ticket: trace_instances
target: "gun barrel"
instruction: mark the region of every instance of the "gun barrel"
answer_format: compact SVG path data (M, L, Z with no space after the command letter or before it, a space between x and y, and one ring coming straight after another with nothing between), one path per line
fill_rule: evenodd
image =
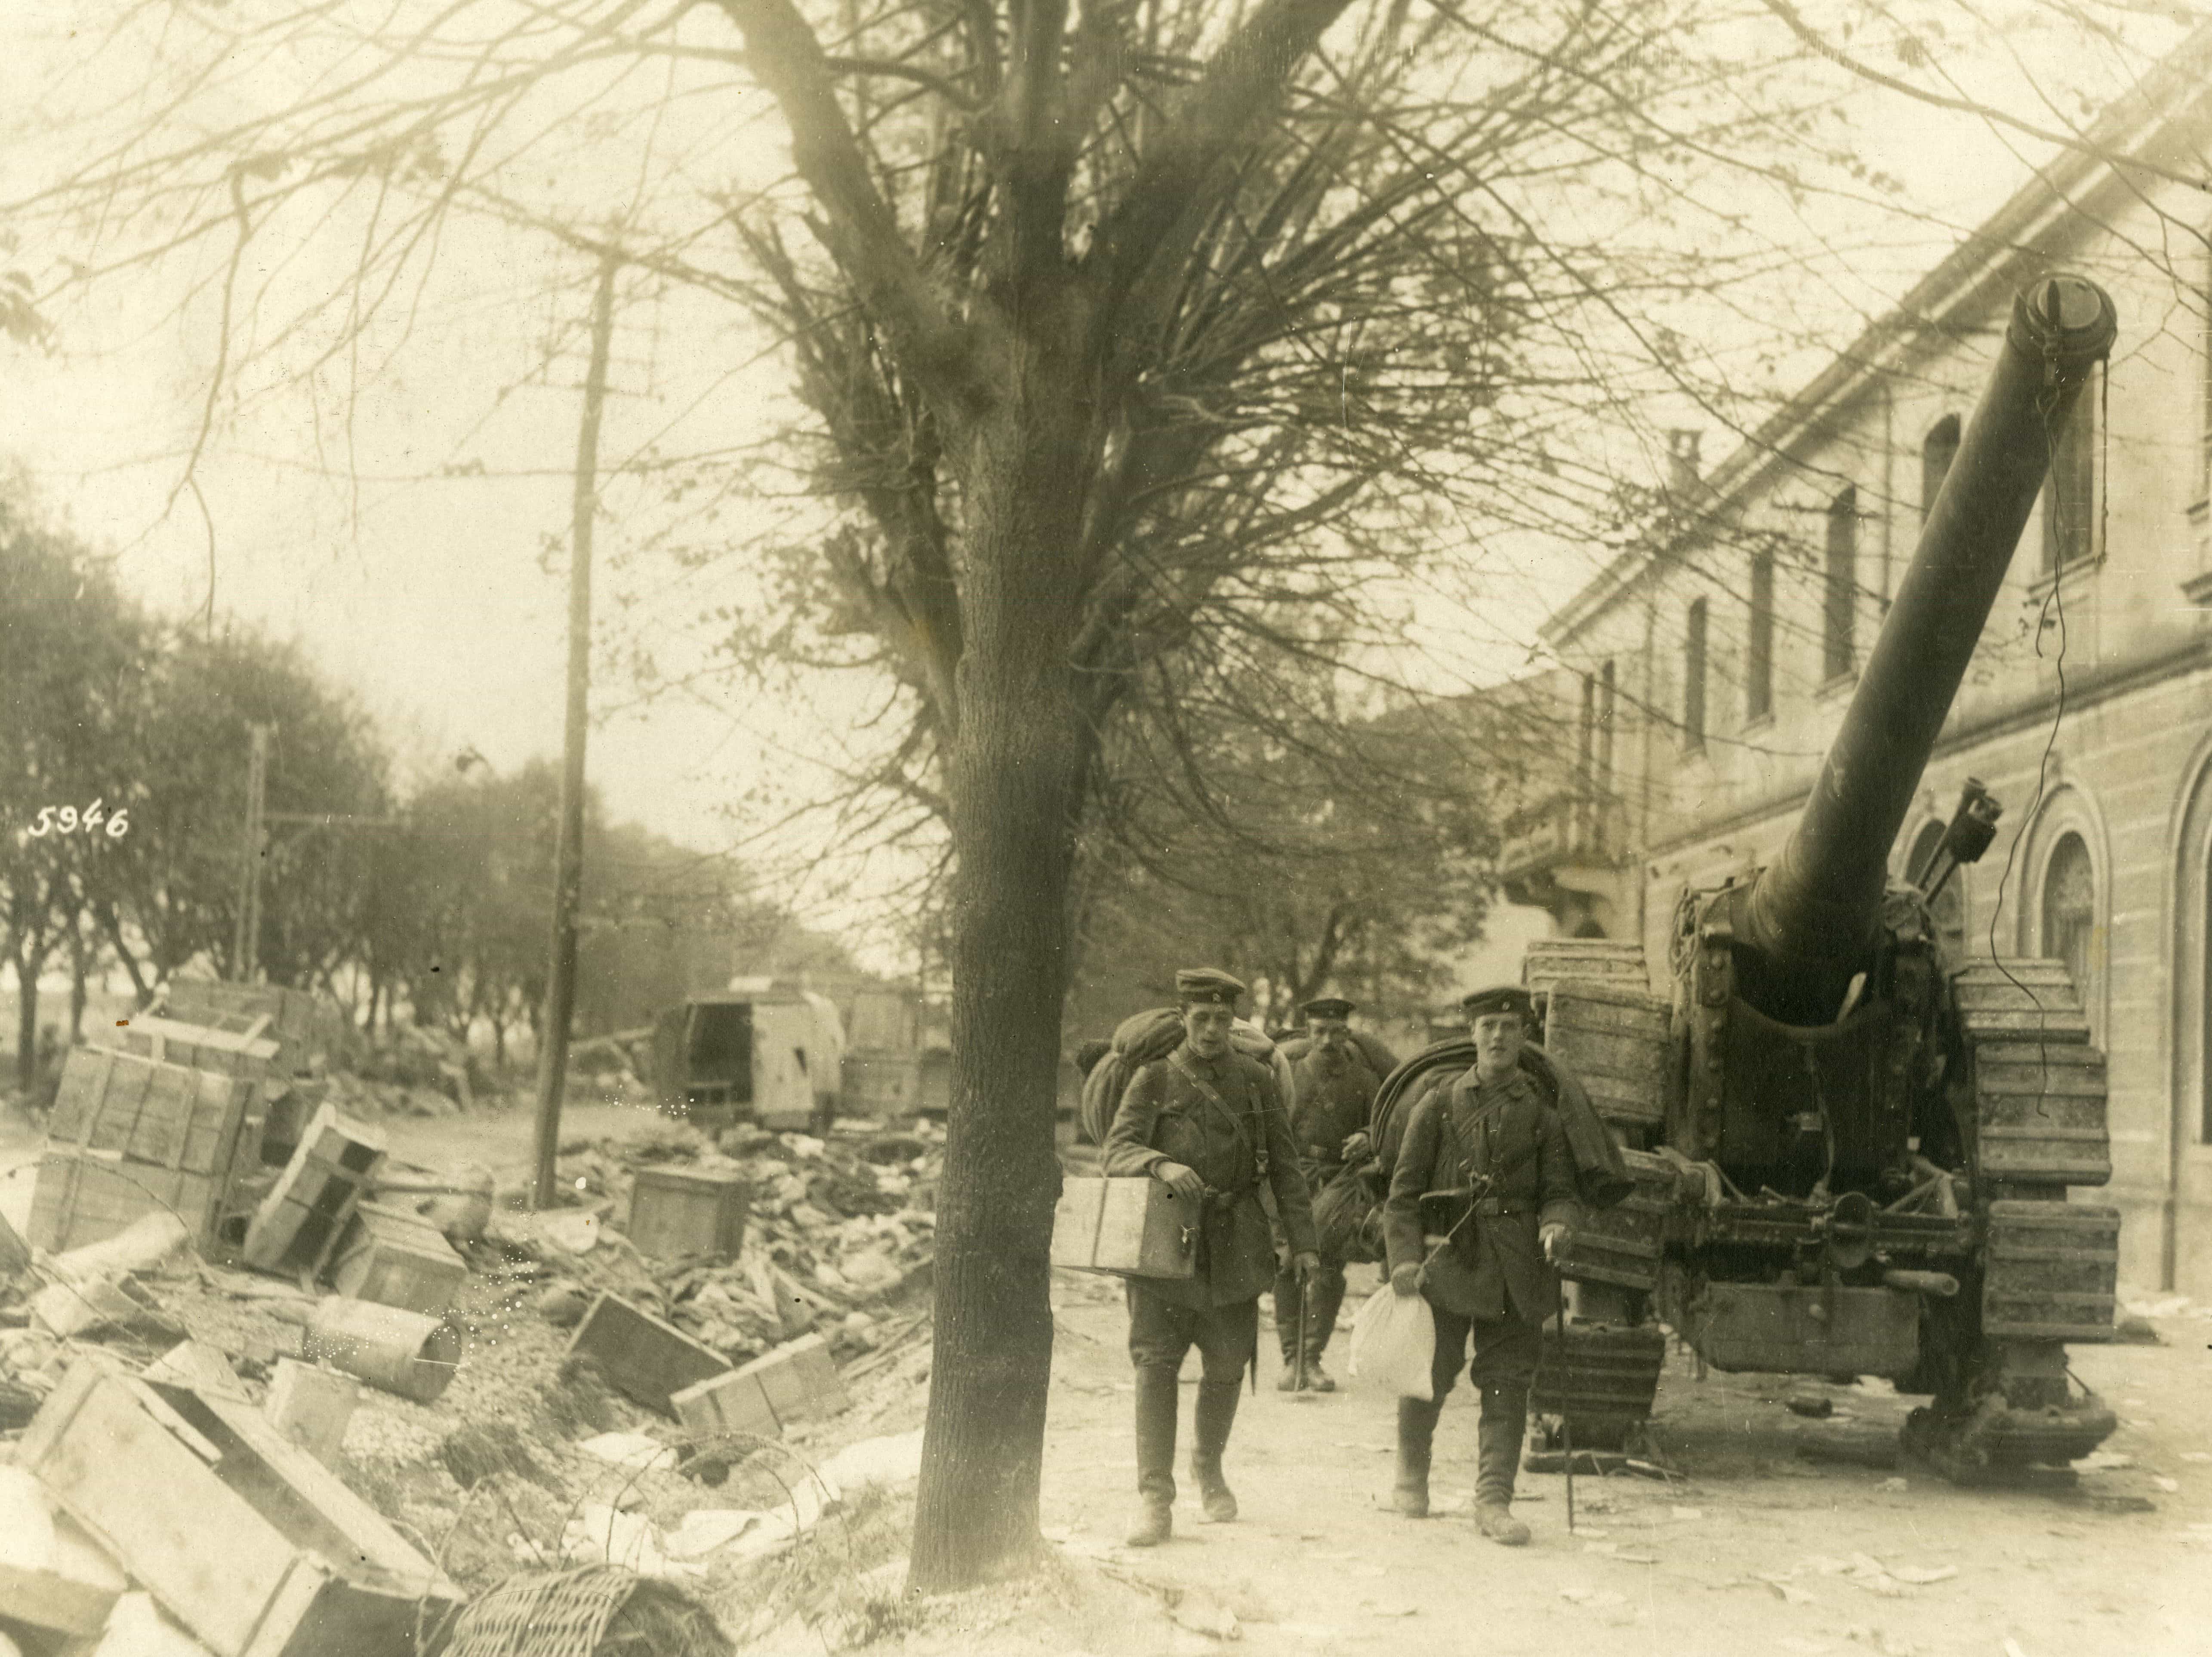
M2018 296L1994 373L1969 423L1805 810L1779 858L1761 872L1742 913L1745 940L1782 968L1828 969L1865 951L1879 923L1888 855L1999 591L2051 461L2054 442L2096 362L2107 355L2117 333L2117 310L2103 289L2077 276L2041 277Z

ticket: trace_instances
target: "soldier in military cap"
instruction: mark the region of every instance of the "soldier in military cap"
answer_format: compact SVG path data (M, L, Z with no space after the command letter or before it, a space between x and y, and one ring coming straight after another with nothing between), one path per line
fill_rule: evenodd
M1426 1517L1432 1435L1438 1416L1472 1338L1471 1381L1481 1393L1475 1518L1484 1535L1509 1546L1526 1544L1529 1533L1509 1511L1526 1423L1528 1393L1537 1368L1540 1325L1558 1307L1558 1286L1550 1263L1577 1213L1574 1163L1559 1116L1518 1064L1531 1008L1528 992L1510 986L1476 992L1463 1001L1478 1058L1471 1069L1441 1079L1414 1105L1395 1166L1384 1222L1392 1288L1401 1296L1425 1295L1433 1310L1437 1338L1431 1400L1400 1399L1395 1508L1409 1517Z
M1291 1134L1310 1193L1314 1197L1349 1163L1356 1165L1369 1156L1367 1126L1372 1105L1382 1082L1347 1024L1355 1004L1340 997L1309 1000L1300 1008L1306 1019L1307 1038L1289 1047L1293 1096L1288 1107ZM1285 1367L1278 1389L1334 1392L1336 1383L1322 1369L1320 1360L1333 1333L1346 1292L1345 1260L1324 1248L1301 1308L1298 1281L1287 1261L1274 1286L1275 1321ZM1301 1325L1304 1334L1303 1365L1298 1360Z
M1127 1539L1131 1546L1157 1545L1170 1536L1180 1369L1191 1345L1198 1345L1203 1361L1190 1467L1209 1522L1234 1520L1237 1505L1223 1476L1222 1458L1237 1408L1240 1383L1256 1351L1257 1298L1273 1283L1277 1266L1269 1223L1257 1192L1263 1181L1272 1188L1299 1280L1310 1278L1318 1259L1308 1196L1272 1071L1231 1047L1230 1035L1243 983L1215 969L1192 969L1176 975L1185 1027L1185 1039L1166 1059L1139 1067L1126 1087L1104 1141L1102 1162L1109 1175L1150 1175L1182 1194L1205 1196L1194 1276L1188 1279L1129 1278L1127 1285L1133 1376L1140 1518Z

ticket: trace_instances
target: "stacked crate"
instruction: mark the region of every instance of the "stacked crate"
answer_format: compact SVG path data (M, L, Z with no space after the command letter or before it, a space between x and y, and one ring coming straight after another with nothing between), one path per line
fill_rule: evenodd
M342 1017L334 1007L309 992L264 984L240 984L195 979L173 980L166 992L164 1011L172 1020L277 1042L276 1071L286 1076L318 1070L340 1040Z
M105 1240L146 1213L163 1209L180 1216L202 1250L220 1258L240 1241L259 1167L260 1139L266 1108L260 1085L254 1079L113 1051L78 1047L65 1062L35 1187L28 1235L33 1246L55 1252Z
M334 1253L361 1199L374 1178L385 1156L382 1135L325 1105L316 1112L285 1169L255 1211L246 1234L244 1253L246 1264L264 1271L320 1274Z

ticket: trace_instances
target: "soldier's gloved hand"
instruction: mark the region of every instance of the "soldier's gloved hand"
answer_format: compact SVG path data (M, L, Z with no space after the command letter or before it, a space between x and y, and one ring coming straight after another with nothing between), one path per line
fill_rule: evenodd
M1391 1286L1395 1293L1402 1297L1410 1297L1419 1293L1423 1270L1418 1263L1407 1262L1394 1269L1391 1273Z
M1356 1131L1345 1139L1341 1150L1343 1161L1352 1163L1360 1162L1370 1154L1370 1142L1368 1134L1364 1131Z
M1546 1259L1556 1265L1560 1250L1565 1247L1569 1228L1564 1223L1553 1222L1541 1226L1540 1232L1540 1241Z
M1178 1196L1194 1199L1203 1196L1206 1188L1203 1181L1194 1170L1185 1165L1164 1161L1155 1166L1153 1173Z
M1312 1251L1300 1251L1292 1255L1293 1272L1302 1289L1309 1287L1318 1272L1320 1263L1318 1253Z

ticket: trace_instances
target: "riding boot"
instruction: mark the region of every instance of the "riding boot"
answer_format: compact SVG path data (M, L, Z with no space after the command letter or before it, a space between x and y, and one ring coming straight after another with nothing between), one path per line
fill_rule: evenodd
M1298 1367L1299 1343L1301 1329L1300 1307L1304 1293L1294 1268L1285 1266L1279 1274L1273 1292L1274 1321L1284 1367L1277 1384L1278 1390L1287 1392L1301 1391Z
M1332 1336L1346 1292L1346 1283L1340 1266L1333 1271L1325 1270L1315 1281L1308 1309L1305 1372L1308 1387L1316 1392L1330 1393L1336 1389L1336 1382L1323 1371L1320 1360Z
M1194 1413L1195 1442L1191 1460L1191 1472L1202 1497L1204 1516L1207 1522L1220 1523L1236 1520L1238 1511L1237 1501L1225 1483L1221 1460L1239 1405L1239 1381L1202 1381L1199 1387Z
M1398 1401L1397 1472L1391 1503L1397 1513L1410 1518L1426 1518L1429 1509L1428 1480L1431 1467L1433 1433L1442 1408L1441 1402L1402 1397Z
M1526 1427L1527 1396L1525 1390L1486 1387L1483 1391L1479 1426L1479 1466L1476 1493L1475 1520L1483 1535L1506 1546L1523 1545L1530 1539L1527 1527L1510 1515L1510 1508Z
M1176 1370L1163 1365L1141 1363L1134 1369L1135 1440L1140 1508L1137 1522L1126 1540L1133 1548L1158 1545L1170 1538L1176 1486L1172 1472L1179 1405L1179 1387Z

